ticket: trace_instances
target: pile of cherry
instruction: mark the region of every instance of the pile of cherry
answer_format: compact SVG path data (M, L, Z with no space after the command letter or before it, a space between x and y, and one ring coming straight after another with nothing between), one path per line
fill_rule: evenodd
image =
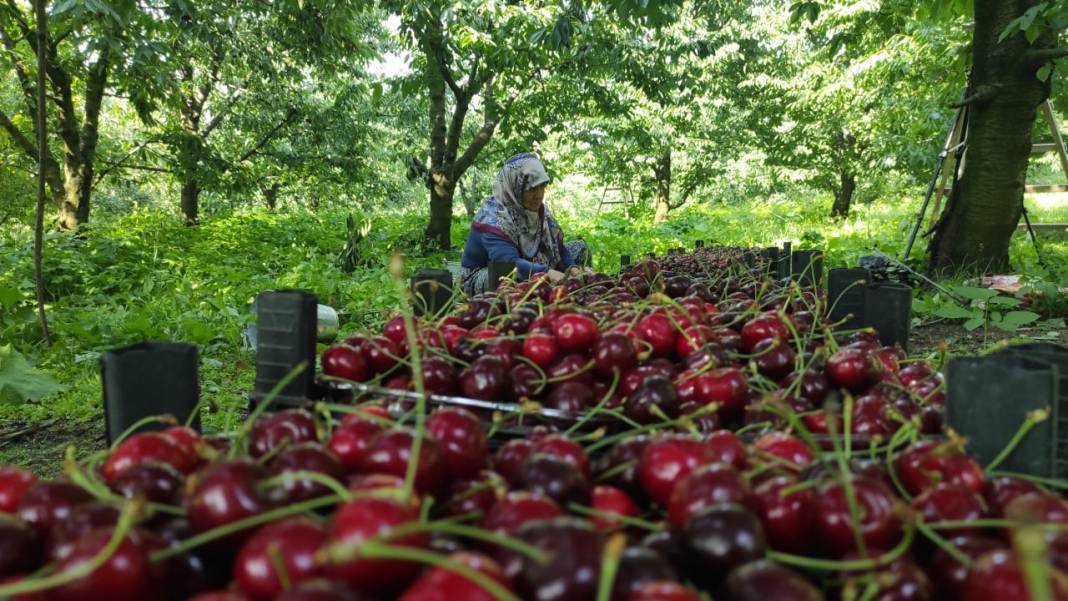
M463 600L761 601L834 599L921 600L1030 599L1034 587L1045 584L1053 599L1067 599L1068 503L1030 480L985 474L954 437L926 438L941 427L942 377L923 361L908 362L897 349L882 348L868 333L835 335L817 292L765 281L731 256L707 251L639 265L617 278L582 275L560 284L522 283L471 301L458 314L435 321L420 320L409 333L402 319L388 322L382 336L355 336L323 353L324 372L335 377L482 399L548 405L575 413L577 422L531 427L525 437L493 445L494 417L447 406L398 416L383 398L363 401L335 422L330 412L295 409L254 415L234 437L203 437L185 427L131 435L109 450L79 461L68 457L62 478L44 482L15 467L0 472L0 598L50 600L196 599L200 601ZM578 427L587 416L598 416L597 429Z

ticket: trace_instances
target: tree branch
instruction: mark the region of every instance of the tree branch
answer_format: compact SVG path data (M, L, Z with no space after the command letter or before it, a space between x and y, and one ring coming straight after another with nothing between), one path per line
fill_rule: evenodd
M23 150L30 158L36 161L38 153L37 149L31 141L21 132L4 112L0 111L0 128L5 130L17 146Z
M1023 56L1023 60L1026 65L1036 67L1044 63L1056 60L1062 58L1068 57L1068 47L1059 47L1055 48L1038 49L1027 51Z
M452 173L453 179L458 179L473 163L476 157L491 139L498 124L508 113L517 97L513 96L507 102L504 108L499 112L487 110L484 123L464 152L453 166Z
M977 87L974 93L957 103L950 105L951 108L961 108L973 104L980 104L988 102L998 95L1000 90L997 86L991 85L982 85Z
M207 138L213 130L217 128L225 117L247 90L245 89L243 84L242 88L237 90L227 101L221 109L204 128L201 133L203 138ZM248 78L245 83L247 86Z
M287 112L286 116L276 125L254 146L242 155L235 161L231 165L242 162L250 158L254 155L274 137L278 132L295 118L300 112L295 108L290 108Z
M120 168L137 153L141 151L145 146L156 141L152 140L146 140L139 144L117 161L111 161L101 160L100 163L107 165L107 168L102 170L97 173L93 185L93 189L106 176L115 169Z

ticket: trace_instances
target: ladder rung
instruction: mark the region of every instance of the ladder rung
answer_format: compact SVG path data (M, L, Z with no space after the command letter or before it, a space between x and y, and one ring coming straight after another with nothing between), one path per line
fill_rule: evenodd
M1068 231L1068 223L1032 223L1032 228L1036 231ZM1027 226L1026 223L1020 223L1016 228L1020 230L1026 230Z
M1025 186L1025 192L1030 193L1057 193L1068 192L1068 185L1029 185Z
M1058 145L1055 143L1036 143L1032 145L1032 154L1046 154L1058 151Z

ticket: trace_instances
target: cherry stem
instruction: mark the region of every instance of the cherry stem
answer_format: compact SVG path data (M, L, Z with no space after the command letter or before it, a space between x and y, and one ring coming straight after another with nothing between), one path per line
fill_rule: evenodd
M231 459L236 458L246 450L246 442L252 431L253 426L258 418L269 408L273 401L284 388L308 368L308 361L304 360L294 366L268 393L264 398L253 410L248 416L231 445L229 455Z
M626 535L618 533L609 538L603 549L600 575L596 597L596 601L610 601L617 572L619 567L620 557L626 545Z
M953 543L940 535L926 523L921 519L915 524L919 532L928 538L930 541L943 550L959 563L966 567L970 567L972 562L971 558L967 555L959 550Z
M861 514L853 486L853 477L848 464L849 456L847 451L843 454L842 447L838 444L835 430L835 420L829 419L827 423L830 430L833 452L839 467L841 482L846 499L851 518L851 525L858 550L865 557L869 556L861 530ZM847 394L845 407L843 409L843 442L848 450L851 437L850 428L852 408L852 396Z
M1055 488L1068 489L1068 481L1025 474L1014 472L999 470L987 472L988 477L1005 476L1030 481L1047 486Z
M268 556L277 575L283 591L288 591L291 587L291 580L279 547L276 542L271 542L268 548Z
M1041 600L1053 600L1050 566L1048 558L1048 545L1041 531L1028 527L1013 532L1011 538L1019 559L1020 568L1023 574L1030 599Z
M469 580L486 591L499 601L520 601L518 597L498 582L486 575L465 565L440 554L422 549L385 544L377 541L370 540L363 543L357 555L373 558L405 560L429 565L445 569L455 573Z
M599 412L600 412L606 403L611 400L620 381L620 374L619 370L613 370L613 379L609 388L601 400L592 410L588 411L568 429L563 434L566 438L583 426Z
M409 355L411 363L412 381L418 396L416 400L416 422L404 482L404 489L408 499L412 496L425 433L426 411L426 396L416 331L410 308L409 292L403 281L404 267L403 260L399 254L394 254L390 260L390 271L401 298L400 306L405 328L406 339L409 347Z
M132 527L136 517L140 510L139 504L135 502L124 505L110 538L105 546L94 556L88 561L76 565L66 570L40 578L32 578L5 585L0 585L0 598L6 599L18 595L51 589L69 584L88 576L100 568L112 557L124 540Z
M996 469L1000 464L1006 460L1019 445L1030 431L1036 425L1045 421L1050 417L1050 411L1048 407L1043 409L1035 410L1028 413L1024 421L1010 440L994 459L986 466L985 471L988 473Z
M64 470L66 476L75 484L88 492L99 500L118 503L131 501L114 493L91 475L82 470L74 459L74 447L70 446L67 450L66 460ZM143 505L148 509L152 511L178 516L186 515L184 508L166 504L142 501Z
M888 552L876 557L858 560L829 560L791 554L772 550L768 550L767 554L768 558L784 564L811 570L822 571L863 571L870 570L890 564L898 559L908 551L915 536L915 528L909 527L905 531L902 541Z
M567 507L572 511L581 515L604 518L606 520L612 520L617 521L625 525L639 528L655 532L665 530L665 525L638 518L624 515L613 512L601 510L573 502Z
M544 551L521 540L481 528L457 523L450 520L441 521L421 523L413 522L402 524L393 529L385 535L371 540L386 540L411 534L426 532L448 534L471 538L501 546L526 556L540 563L548 562L548 557ZM340 542L328 547L328 554L332 557L347 557L346 553L350 553L354 551L352 543Z
M354 494L339 482L327 475L320 472L301 470L295 470L281 473L261 481L257 484L263 491L274 487L294 484L300 480L307 480L321 485L329 489L343 501L351 500Z

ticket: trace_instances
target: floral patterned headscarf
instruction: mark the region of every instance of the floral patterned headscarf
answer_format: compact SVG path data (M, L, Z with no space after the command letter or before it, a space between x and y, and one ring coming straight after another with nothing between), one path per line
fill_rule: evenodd
M497 230L516 244L522 257L531 261L545 264L555 268L561 261L559 245L562 240L562 231L544 204L538 211L529 211L522 206L523 193L549 182L547 171L538 157L532 153L522 153L509 158L500 169L492 188L493 196L488 198L475 216L474 228Z

